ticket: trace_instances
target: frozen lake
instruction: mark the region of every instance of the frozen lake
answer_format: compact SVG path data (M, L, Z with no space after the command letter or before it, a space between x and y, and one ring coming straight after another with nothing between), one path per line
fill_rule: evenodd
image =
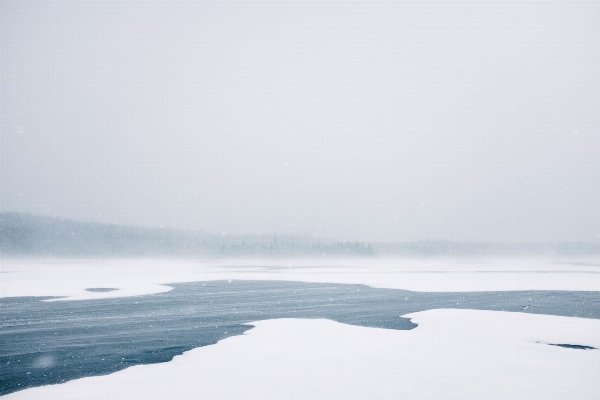
M269 280L205 280L198 282L184 282L161 287L161 292L135 296L125 296L121 287L133 287L135 273L122 273L119 280L109 279L109 275L82 274L83 278L64 279L65 285L72 293L71 301L60 301L56 298L23 296L0 298L1 337L0 346L0 395L28 388L71 381L78 378L110 374L135 365L161 363L194 348L212 345L224 339L250 332L255 321L281 319L329 320L348 325L397 331L413 330L419 323L406 314L452 309L510 311L513 315L542 314L580 319L600 319L600 291L580 290L549 290L417 291L334 282L359 278L382 281L393 274L392 286L402 281L397 276L430 275L434 283L437 276L451 276L459 282L461 277L480 276L484 286L490 274L505 275L504 285L514 277L563 275L567 284L575 276L597 276L594 265L555 264L525 269L525 264L512 264L517 270L509 274L496 271L499 265L479 264L437 263L418 271L396 271L388 265L375 266L369 275L365 266L318 267L278 266L218 266L201 272L207 276L235 277L262 274ZM31 268L46 273L92 266L97 263L17 263L10 269L3 265L4 277L11 276L11 280L3 280L3 293L17 290L6 285L20 281L18 277ZM554 327L549 323L547 340L540 336L538 346L574 353L600 352L589 348L598 347L598 343L588 337L565 336L550 340ZM317 280L324 278L334 281L327 283L288 280L300 274ZM467 322L454 321L466 331L474 331ZM175 268L171 279L182 278L184 274ZM104 273L127 262L108 264ZM550 345L575 345L583 348L559 348ZM149 288L147 276L139 279ZM78 296L93 296L86 300L76 300ZM155 280L170 281L163 274ZM33 278L31 287L40 289ZM146 266L155 269L156 261ZM30 393L27 389L14 395ZM530 282L533 288L540 282ZM588 329L592 337L595 331Z

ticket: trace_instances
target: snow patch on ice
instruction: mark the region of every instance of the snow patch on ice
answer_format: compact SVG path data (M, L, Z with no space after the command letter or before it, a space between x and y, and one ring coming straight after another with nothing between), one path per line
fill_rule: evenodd
M173 362L133 367L107 376L78 379L64 384L29 389L8 395L5 399L96 399L119 398L152 400L169 398L186 399L208 398L217 400L237 398L254 399L394 399L401 398L450 399L596 399L600 389L600 351L577 351L538 343L581 343L600 348L600 321L596 320L540 315L486 311L444 309L413 313L408 316L420 326L410 331L398 331L346 325L327 320L282 319L254 322L255 328L241 336L231 337L215 345L195 349L174 358Z

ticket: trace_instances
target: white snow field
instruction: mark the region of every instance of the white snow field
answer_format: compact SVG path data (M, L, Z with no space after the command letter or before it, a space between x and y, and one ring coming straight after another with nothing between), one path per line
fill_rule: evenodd
M405 289L416 291L485 291L508 290L575 290L600 291L600 259L569 261L522 259L484 259L480 260L434 259L404 259L312 260L246 260L216 261L123 259L119 260L52 260L0 259L0 297L27 296L65 296L72 300L129 296L164 292L172 289L164 284L184 282L231 279L262 280L283 280L328 283L366 284L373 287ZM85 288L118 288L112 292L87 292Z
M78 379L61 384L28 389L7 395L5 399L237 399L399 399L599 399L600 385L600 320L490 311L439 309L409 315L419 325L415 330L399 331L346 325L327 320L301 320L289 319L260 321L243 335L228 338L214 345L193 349L167 363L136 366L105 376ZM21 260L1 259L0 264L0 296L67 296L71 300L147 294L170 290L168 283L223 279L278 280L364 284L379 287L426 291L548 290L600 290L600 260L569 261L513 260L506 259L457 261L436 259L295 261L259 260L220 262L141 260ZM549 344L572 344L596 347L592 350L563 348ZM85 288L119 288L111 292L87 292Z
M29 389L4 396L7 400L134 399L317 399L597 399L600 392L600 350L577 350L552 346L547 343L576 343L600 348L600 320L489 311L438 309L408 315L420 325L414 330L400 331L352 326L326 320L281 319L255 322L255 328L240 336L227 338L215 345L193 349L168 363L136 366L110 375L79 379L62 384Z

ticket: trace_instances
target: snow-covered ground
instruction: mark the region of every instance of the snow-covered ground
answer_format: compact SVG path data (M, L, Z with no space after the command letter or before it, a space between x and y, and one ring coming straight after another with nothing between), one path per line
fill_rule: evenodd
M62 384L29 389L6 396L7 400L44 399L216 399L419 399L597 399L600 392L600 350L576 350L552 346L547 343L576 343L600 348L600 321L596 320L502 312L446 309L414 313L409 316L420 325L410 332L350 326L326 320L304 320L290 319L259 321L253 329L240 336L228 338L215 345L195 349L176 357L170 363L137 366L106 376L79 379Z
M170 283L226 279L271 280L363 284L381 288L394 288L418 291L485 291L508 290L577 290L600 291L600 260L557 261L553 260L518 259L459 260L455 259L398 259L318 260L262 260L202 261L178 260L53 260L1 259L0 264L0 297L25 296L67 296L72 300L140 295L168 291L170 287L163 285ZM101 293L87 292L85 288L116 288L120 290Z
M228 338L214 345L191 350L168 363L137 366L106 376L79 379L62 384L29 389L7 395L5 399L164 399L168 398L253 399L309 398L314 399L344 398L507 399L597 399L600 392L600 351L563 348L549 344L574 344L600 348L600 320L489 311L438 309L409 315L419 326L410 332L352 326L325 320L271 320L255 322L256 327L243 335ZM404 260L258 261L207 262L162 260L3 260L0 265L0 296L69 296L70 300L147 294L170 290L166 283L230 279L275 280L368 284L372 286L420 291L554 290L600 290L600 260L561 262L536 260ZM85 288L119 288L112 292L87 292Z

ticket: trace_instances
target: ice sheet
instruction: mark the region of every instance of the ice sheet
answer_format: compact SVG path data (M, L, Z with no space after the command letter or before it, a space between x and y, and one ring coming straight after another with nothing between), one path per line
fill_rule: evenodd
M312 282L363 284L383 288L394 288L418 291L485 291L508 290L575 290L600 291L600 260L571 261L557 260L500 259L464 260L423 259L293 260L240 260L218 261L168 260L48 260L0 259L0 297L25 296L66 296L73 300L141 295L172 290L163 284L182 282L231 279L266 280L288 280ZM119 288L110 292L89 292L84 289L101 287Z
M168 363L138 366L105 376L80 379L63 384L30 389L5 396L6 400L45 399L191 399L329 399L402 398L419 399L596 399L600 389L600 350L577 350L551 346L547 343L565 343L585 345L600 348L600 321L596 320L502 312L446 309L413 313L410 317L420 325L412 331L399 331L351 326L325 320L301 320L287 319L260 321L244 335L228 338L215 345L194 349Z

